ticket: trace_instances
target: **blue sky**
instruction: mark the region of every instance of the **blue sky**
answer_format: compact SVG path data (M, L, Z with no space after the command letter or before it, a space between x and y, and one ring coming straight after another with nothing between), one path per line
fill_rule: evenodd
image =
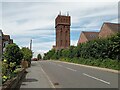
M20 47L24 47L24 46L28 47L30 39L33 39L33 51L35 52L34 56L39 53L43 53L46 52L51 49L54 44L55 46L55 20L56 16L60 13L58 12L61 11L63 15L67 15L65 14L69 11L71 18L71 45L77 45L77 42L79 38L81 31L99 31L101 27L104 22L110 22L117 23L118 21L118 0L115 0L114 2L111 0L105 2L104 0L99 0L96 2L88 2L88 0L85 0L84 2L81 0L67 0L66 2L62 0L56 0L58 1L52 0L51 1L44 0L44 2L40 0L34 0L34 2L30 0L27 0L26 2L22 0L5 0L0 3L0 7L2 7L0 11L0 27L3 31L6 34L10 34L11 36L11 38L13 38L15 43L19 45Z

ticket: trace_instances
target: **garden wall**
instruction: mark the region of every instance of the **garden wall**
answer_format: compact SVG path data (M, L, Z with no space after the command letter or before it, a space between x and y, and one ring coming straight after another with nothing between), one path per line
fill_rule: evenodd
M26 71L23 67L16 77L9 80L5 82L2 86L2 90L16 90L17 89L19 84L21 80L25 74L25 70Z

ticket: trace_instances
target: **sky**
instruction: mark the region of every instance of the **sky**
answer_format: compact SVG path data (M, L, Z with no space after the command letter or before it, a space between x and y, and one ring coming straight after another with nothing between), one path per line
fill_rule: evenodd
M76 47L81 31L99 31L103 23L106 22L118 23L118 0L108 0L90 0L92 1L86 0L60 0L34 0L34 3L33 0L3 0L5 1L0 1L0 30L1 28L4 34L9 34L13 39L15 43L21 47L29 47L30 39L34 40L33 41L33 44L32 49L34 53L34 57L39 53L43 54L53 48L52 47L54 44L55 46L55 19L61 10L62 15L66 15L68 11L71 18L71 36L70 34L71 41L71 45L75 45Z

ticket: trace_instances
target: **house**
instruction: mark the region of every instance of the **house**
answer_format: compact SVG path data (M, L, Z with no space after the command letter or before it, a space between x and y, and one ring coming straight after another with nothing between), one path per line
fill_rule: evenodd
M10 38L10 35L4 35L1 29L0 31L0 61L2 58L2 53L4 52L6 45L11 44L13 44L13 39Z
M3 47L4 49L6 45L10 44L10 36L8 35L3 35Z
M2 51L3 53L2 44L3 46L2 41L3 34L1 29L0 32L0 61L2 58Z
M120 24L112 23L105 22L102 26L99 34L99 38L103 38L113 35L118 32L120 32L120 28L119 30L120 26Z
M13 38L12 40L11 38L9 43L12 44L13 44Z
M78 41L78 45L81 43L83 43L93 40L97 39L98 37L99 32L90 32L82 31L80 37Z
M102 26L100 32L88 32L82 31L80 37L78 41L78 46L80 43L84 43L88 41L94 40L98 38L105 38L115 34L119 32L120 32L120 24L115 23L111 23L107 22L108 23L105 22Z

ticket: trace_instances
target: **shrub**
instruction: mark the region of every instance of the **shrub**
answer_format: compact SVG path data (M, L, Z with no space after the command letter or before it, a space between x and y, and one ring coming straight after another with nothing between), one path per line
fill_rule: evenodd
M21 61L23 57L23 56L22 52L21 52L19 47L15 44L8 44L6 47L4 54L4 58L6 59L8 64L10 64L10 62L16 62L17 65L20 65Z
M76 63L91 65L98 66L106 68L119 69L118 65L120 61L120 33L117 33L117 34L107 38L102 39L98 39L94 40L84 43L81 44L75 47L76 46L70 46L69 49L65 49L57 51L56 51L53 49L48 52L44 55L44 59L61 59L62 57L62 61L66 61Z
M29 48L23 47L21 50L21 51L23 55L23 59L27 61L28 61L29 65L28 64L29 68L31 64L32 52Z
M42 58L41 54L38 54L37 57L38 60L42 59Z

